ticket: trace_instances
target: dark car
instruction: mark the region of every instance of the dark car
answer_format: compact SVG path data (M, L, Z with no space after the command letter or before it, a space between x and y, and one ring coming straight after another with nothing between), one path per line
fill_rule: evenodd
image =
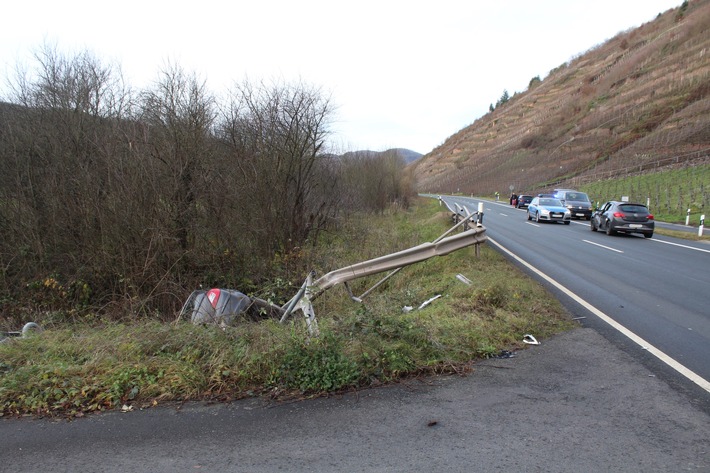
M650 238L653 236L655 224L653 215L649 213L648 209L645 205L635 203L612 201L608 201L601 208L594 211L590 223L592 231L604 231L609 235L613 235L617 233L640 233L646 238Z
M572 218L579 219L583 218L590 221L593 210L593 206L587 194L583 192L570 189L555 189L554 196L561 201L566 208L570 210Z
M551 222L562 222L566 225L570 225L570 213L568 209L564 207L558 199L535 197L530 203L527 210L527 220L534 220L539 223L544 221Z
M516 207L517 208L521 209L522 208L527 208L534 197L530 195L519 195L517 200Z

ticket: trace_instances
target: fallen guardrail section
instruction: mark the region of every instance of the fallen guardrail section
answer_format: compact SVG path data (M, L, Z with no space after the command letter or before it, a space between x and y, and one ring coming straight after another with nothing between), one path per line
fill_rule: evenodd
M353 301L360 302L372 291L405 267L438 256L443 256L475 244L476 255L480 254L478 246L486 241L485 229L479 221L471 228L474 216L466 211L455 225L434 241L401 251L331 271L316 280L314 271L308 274L300 289L285 305L279 306L259 298L249 297L238 291L230 289L214 289L194 291L185 303L181 311L181 316L189 314L192 322L196 324L212 323L229 326L238 317L253 306L281 318L279 322L284 323L291 315L298 311L303 312L310 335L318 335L318 327L312 302L324 292L338 284L343 283ZM392 271L360 296L354 296L347 283L352 280L380 273L387 271ZM461 233L448 236L458 228L464 229Z
M36 331L41 332L42 328L38 324L34 322L27 322L20 331L0 332L0 343L6 342L14 338L20 337L24 338L28 337L31 332Z

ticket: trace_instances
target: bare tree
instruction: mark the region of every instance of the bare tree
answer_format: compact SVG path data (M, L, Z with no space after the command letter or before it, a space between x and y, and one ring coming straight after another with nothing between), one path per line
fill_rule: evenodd
M335 181L324 147L328 134L332 111L329 99L323 96L320 91L303 84L275 84L268 86L262 83L255 86L246 80L232 91L232 100L226 108L218 132L222 142L228 147L232 164L238 172L238 184L229 189L241 204L252 231L263 241L269 242L268 251L299 246L325 226L327 222L337 211L337 200L331 191Z
M10 246L19 238L23 240L21 246L32 248L22 260L36 270L61 267L70 272L75 268L86 268L96 263L96 252L101 244L104 224L99 209L107 202L110 174L108 160L116 149L111 130L119 125L130 103L130 95L116 67L102 63L88 52L67 56L60 54L53 47L46 45L34 54L36 66L33 70L19 71L11 83L11 100L15 103L13 119L3 121L3 145L8 146L2 154L4 177L0 186L1 200L15 204L2 210L14 230L2 235Z

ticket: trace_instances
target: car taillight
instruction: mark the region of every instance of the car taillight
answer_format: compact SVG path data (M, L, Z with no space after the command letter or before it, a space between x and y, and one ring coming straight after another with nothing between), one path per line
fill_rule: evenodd
M625 216L626 215L620 212L615 212L613 215L613 217L618 218L624 218Z
M647 218L649 219L647 220L654 220L654 216L652 214L648 214Z

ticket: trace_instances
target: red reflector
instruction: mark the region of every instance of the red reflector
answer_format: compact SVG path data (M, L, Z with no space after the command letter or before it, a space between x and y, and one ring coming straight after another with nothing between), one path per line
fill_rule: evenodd
M651 214L648 215L648 220L654 220L654 216Z
M613 217L618 218L622 218L626 215L620 212L615 212L613 215Z

